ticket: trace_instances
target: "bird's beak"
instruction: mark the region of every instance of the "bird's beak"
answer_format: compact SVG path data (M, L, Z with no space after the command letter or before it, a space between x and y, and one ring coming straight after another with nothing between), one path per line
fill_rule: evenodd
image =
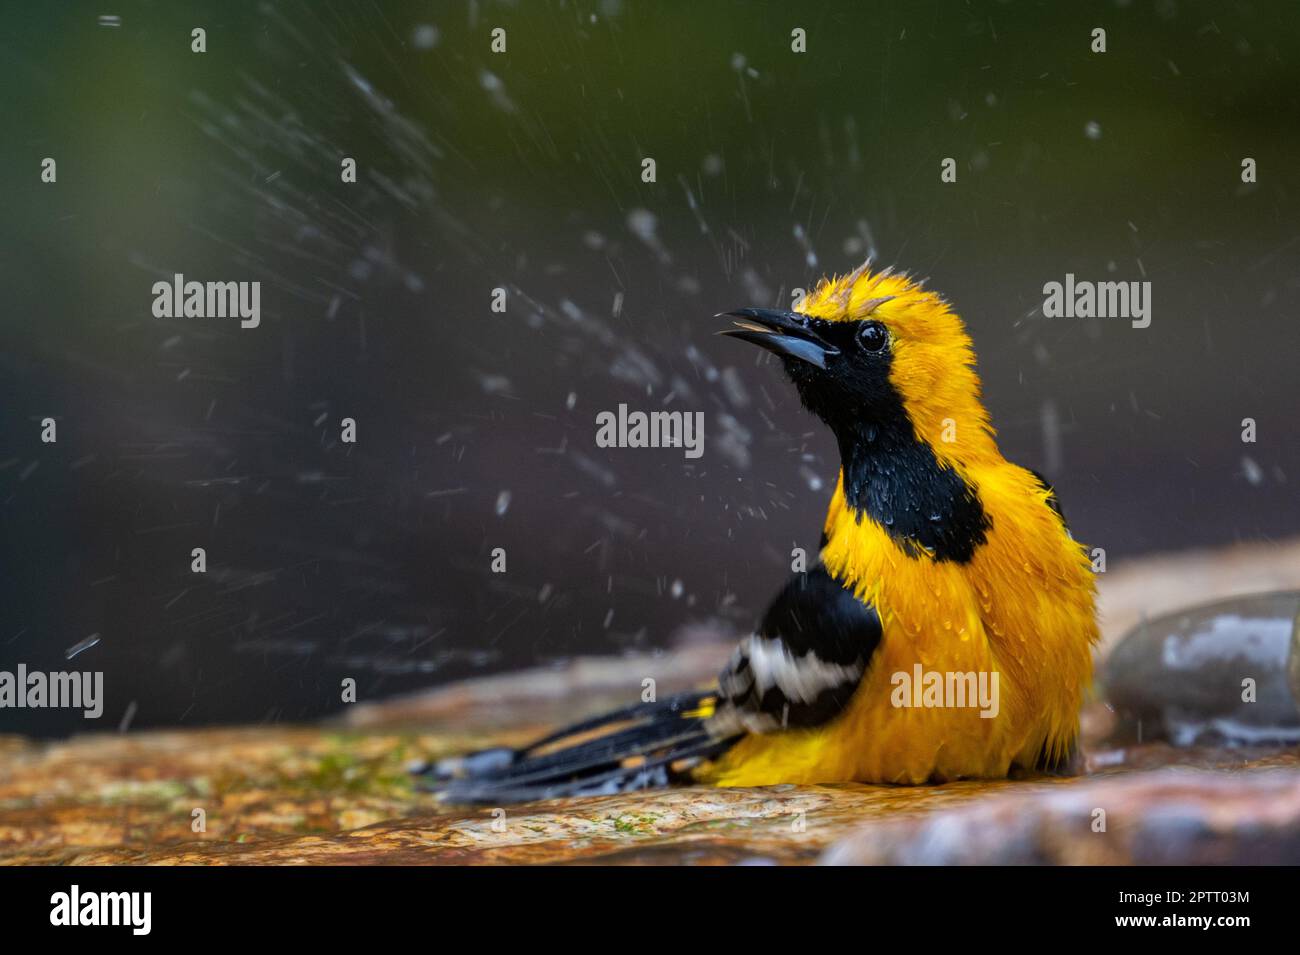
M758 308L743 308L714 317L732 317L737 327L724 330L720 334L741 339L760 346L778 355L792 357L825 369L827 357L839 354L839 349L823 340L811 330L811 319L798 313Z

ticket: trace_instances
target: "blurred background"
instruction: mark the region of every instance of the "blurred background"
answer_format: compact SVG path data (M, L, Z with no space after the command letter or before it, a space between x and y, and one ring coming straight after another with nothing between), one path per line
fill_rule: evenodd
M159 3L32 4L7 10L0 33L3 198L0 231L0 668L104 670L106 714L93 728L74 710L3 710L0 729L48 737L94 728L312 719L338 710L345 676L365 701L465 677L588 654L671 648L692 626L745 630L789 572L792 547L814 550L837 465L834 446L764 354L714 335L729 307L790 305L792 291L872 257L927 278L969 323L1003 452L1055 480L1077 537L1119 561L1141 554L1287 537L1300 533L1300 392L1295 381L1300 287L1300 13L1293 3L1154 2L666 3L339 2ZM705 412L705 454L595 447L595 416L618 406ZM262 325L245 331L234 319L153 318L153 283L179 272L191 280L261 281ZM1152 323L1041 317L1042 286L1066 276L1152 282ZM1258 161L1258 185L1241 183L1242 158ZM341 418L357 420L357 443L339 442ZM942 158L957 159L958 182L940 183ZM190 572L192 548L207 549L207 574ZM489 572L494 547L506 548L508 573ZM357 159L358 182L340 182L342 158ZM57 444L39 440L44 417L58 420ZM1092 28L1107 29L1107 53L1090 52ZM57 159L57 184L40 182L43 158ZM509 290L506 314L490 311L495 287ZM191 53L192 28L206 29L207 53ZM807 54L790 51L793 28L807 31ZM495 27L506 29L507 52L490 52ZM1257 421L1257 443L1240 440L1245 417ZM641 181L645 157L656 161L657 182Z

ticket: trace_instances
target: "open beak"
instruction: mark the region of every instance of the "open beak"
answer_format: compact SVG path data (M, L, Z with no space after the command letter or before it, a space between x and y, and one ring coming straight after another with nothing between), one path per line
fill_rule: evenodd
M827 357L839 354L839 349L820 338L811 328L812 319L794 312L757 308L744 308L721 314L714 317L732 317L737 327L724 330L718 334L737 338L760 346L778 355L796 358L825 370Z

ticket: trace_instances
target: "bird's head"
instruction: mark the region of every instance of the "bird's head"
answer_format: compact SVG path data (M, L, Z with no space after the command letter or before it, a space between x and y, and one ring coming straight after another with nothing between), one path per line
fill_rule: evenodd
M829 424L843 447L892 433L921 440L932 447L939 459L954 464L991 446L991 426L981 400L973 348L962 322L942 298L906 276L887 270L873 274L866 264L846 275L824 280L792 311L746 308L727 313L737 326L722 333L754 343L779 356L807 408Z

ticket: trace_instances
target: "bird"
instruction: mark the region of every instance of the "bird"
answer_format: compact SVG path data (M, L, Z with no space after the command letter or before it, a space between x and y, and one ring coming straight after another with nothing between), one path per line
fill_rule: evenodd
M887 268L873 272L870 261L845 274L825 277L790 310L746 307L718 315L733 324L719 333L775 354L805 408L831 431L841 460L813 565L792 575L710 686L639 703L572 724L520 748L498 747L436 761L419 769L425 785L447 802L495 804L626 792L675 784L751 787L791 784L857 783L907 785L1077 771L1080 709L1091 684L1093 648L1098 638L1094 577L1089 553L1072 535L1053 486L1043 475L1004 458L983 399L973 343L963 321L944 298L910 275Z

